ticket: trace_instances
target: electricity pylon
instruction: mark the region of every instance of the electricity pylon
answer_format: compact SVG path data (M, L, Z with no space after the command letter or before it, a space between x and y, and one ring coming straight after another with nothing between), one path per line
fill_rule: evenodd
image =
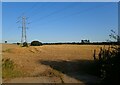
M26 31L26 17L24 15L22 18L22 32L21 43L24 44L22 43L27 42Z
M27 38L26 31L27 27L26 26L27 22L26 24L27 18L26 16L21 16L23 17L19 17L20 19L17 23L21 21L22 25L21 29L22 27L22 30L21 43L22 46L25 41L27 44Z

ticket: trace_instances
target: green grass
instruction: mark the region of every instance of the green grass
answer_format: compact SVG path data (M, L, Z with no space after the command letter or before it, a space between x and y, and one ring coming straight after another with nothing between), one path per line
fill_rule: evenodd
M15 64L14 63L12 60L8 59L3 59L2 62L2 78L9 78L22 77L27 76L27 73L22 72L21 70L17 69L17 65Z
M23 73L22 75L22 72L16 70L6 69L8 70L5 69L3 70L2 71L2 78L9 78L22 77Z

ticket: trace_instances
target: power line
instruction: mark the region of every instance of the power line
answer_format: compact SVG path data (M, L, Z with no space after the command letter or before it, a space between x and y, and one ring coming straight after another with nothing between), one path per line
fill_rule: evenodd
M40 7L38 4L39 3L36 3L34 4L29 8L26 10L24 10L18 18L19 19L23 16L28 14L29 13L30 14L31 13L33 14L29 16L32 17L40 13L34 13L34 10L41 9L41 8L47 8L48 6L43 7L45 6L44 5L43 3ZM17 22L18 23L20 20ZM29 23L30 25L30 22Z
M68 16L68 15L61 17L61 18L50 21L48 22L57 21L61 19L63 20L63 19L76 15L84 13L92 10L106 6L106 4L102 5L98 6L99 5L89 8L88 8L84 10L71 14ZM41 17L41 19L42 19L42 18ZM43 19L44 19L44 18L43 17Z
M39 19L32 21L34 23L46 18L55 14L59 13L64 10L69 9L73 7L74 7L74 3L71 4L67 6L62 8L63 9L57 10L49 14L39 18ZM71 7L71 5L72 5L72 6Z
M26 14L29 13L29 12L37 7L37 3L35 1L34 3L30 8L26 9L21 12L20 17L21 17Z
M36 11L39 11L38 13L31 12L34 14L30 15L32 17L37 15L40 14L40 11L39 10L43 8L45 9L48 8L52 7L53 5L51 7L50 3L48 6L44 6L44 4L41 5L41 6L36 9Z

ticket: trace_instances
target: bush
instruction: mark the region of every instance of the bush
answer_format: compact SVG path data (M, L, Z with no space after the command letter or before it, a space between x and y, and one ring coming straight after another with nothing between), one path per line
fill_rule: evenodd
M18 43L17 41L17 45L20 45L19 41Z
M31 44L31 46L41 46L43 44L41 42L37 41L32 41Z
M28 43L26 42L24 42L22 47L28 47Z
M120 47L116 47L114 48L104 49L106 48L102 49L102 47L99 53L99 59L97 61L98 64L97 67L98 70L97 70L99 74L103 81L103 83L112 84L110 83L118 85L120 84L119 82L120 70L120 60L119 62L120 58Z
M120 42L118 42L120 41L116 42L116 44L109 45L108 49L102 48L101 48L98 56L99 58L97 59L95 55L95 51L94 54L94 56L93 56L95 60L95 61L97 64L96 68L98 69L96 70L99 76L101 77L103 85L104 84L105 84L109 85L107 84L111 85L109 84L114 85L120 85L120 77L119 79L120 75ZM117 38L118 36L114 34L111 34L110 37L116 40L117 40Z

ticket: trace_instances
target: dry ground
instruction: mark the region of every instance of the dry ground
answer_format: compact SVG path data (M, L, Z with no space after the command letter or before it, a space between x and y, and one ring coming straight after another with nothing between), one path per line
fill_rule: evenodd
M104 47L101 45L51 45L35 46L25 47L21 47L17 45L9 44L3 44L2 47L2 57L5 58L9 58L14 61L18 68L22 71L29 74L30 75L26 77L26 81L23 77L22 79L24 79L24 81L19 78L20 79L11 80L7 79L3 79L3 82L31 82L31 80L35 80L33 82L45 83L46 81L47 83L54 82L58 83L63 82L65 83L68 82L76 83L81 82L85 82L96 81L94 80L95 78L97 82L97 78L93 76L86 74L83 72L80 73L80 70L84 67L84 63L86 65L87 63L92 62L93 58L93 52L95 48L98 54L98 52L100 47ZM78 73L80 74L77 74ZM80 75L82 76L79 76Z

